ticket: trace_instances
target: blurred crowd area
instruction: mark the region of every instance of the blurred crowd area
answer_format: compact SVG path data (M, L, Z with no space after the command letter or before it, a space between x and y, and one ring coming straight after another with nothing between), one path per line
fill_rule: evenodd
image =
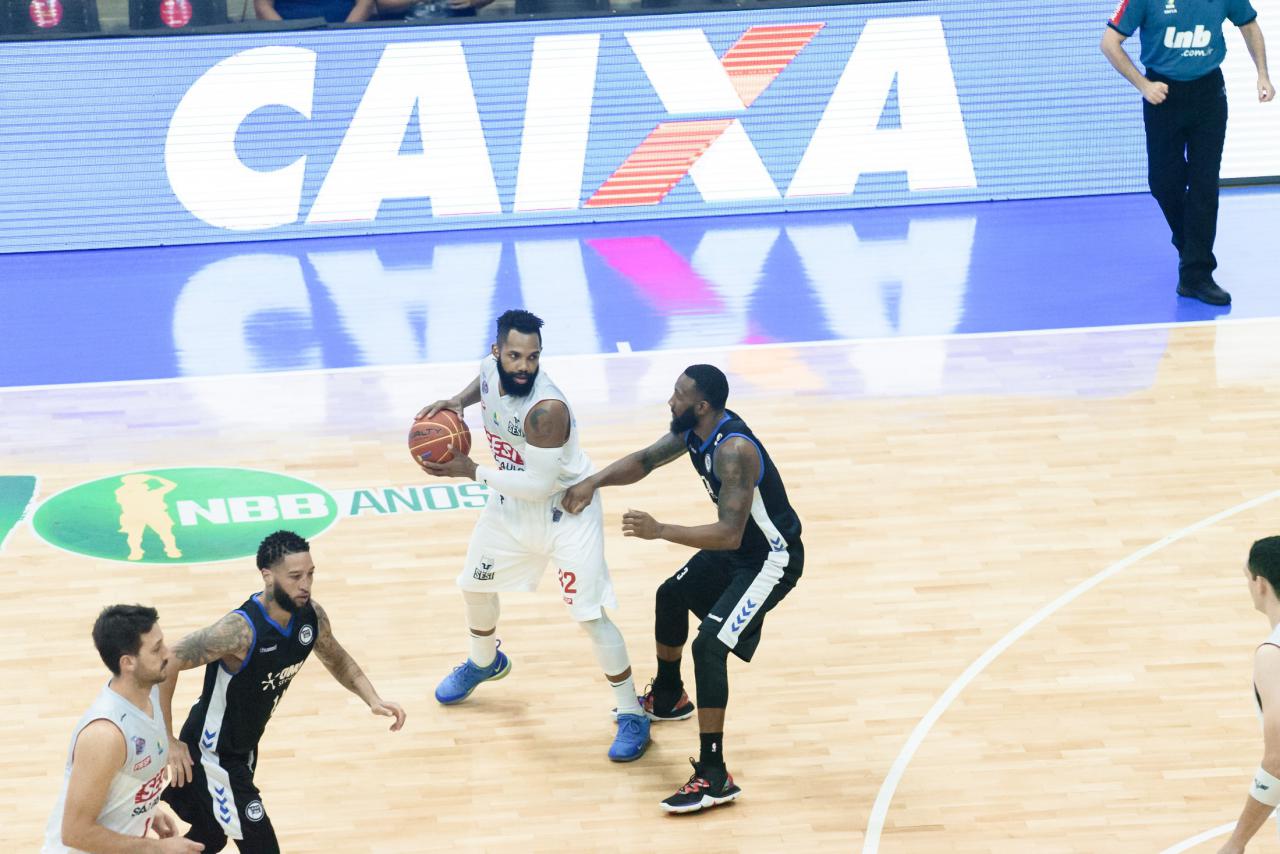
M0 19L0 39L78 38L86 35L163 34L249 30L266 28L307 29L333 26L462 23L538 17L564 17L759 8L773 6L824 5L833 0L818 0L811 4L798 0L3 0L4 14Z

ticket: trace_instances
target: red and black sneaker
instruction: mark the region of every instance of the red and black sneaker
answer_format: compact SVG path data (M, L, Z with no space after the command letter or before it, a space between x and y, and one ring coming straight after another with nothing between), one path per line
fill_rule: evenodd
M701 767L691 757L690 762L694 767L694 772L689 781L674 794L661 802L661 807L666 811L672 813L684 813L698 811L733 801L741 794L741 789L735 785L732 777L725 768Z
M686 719L693 715L695 707L689 698L687 692L682 691L678 701L668 708L655 708L653 684L652 681L646 688L646 692L637 699L651 721L673 721Z

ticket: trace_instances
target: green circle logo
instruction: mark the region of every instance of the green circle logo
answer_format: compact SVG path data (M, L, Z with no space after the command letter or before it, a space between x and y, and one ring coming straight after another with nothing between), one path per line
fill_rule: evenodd
M69 488L45 500L33 516L32 527L39 536L53 546L93 557L135 563L174 564L214 562L254 555L262 538L281 527L310 538L324 531L337 520L337 506L333 497L320 487L297 478L264 471L236 468L174 468L149 470L116 475Z

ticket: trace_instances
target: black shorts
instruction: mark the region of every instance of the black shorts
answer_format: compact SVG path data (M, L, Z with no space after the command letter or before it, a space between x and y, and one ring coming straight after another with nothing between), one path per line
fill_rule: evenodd
M772 609L793 589L803 570L804 555L802 543L790 545L785 564L781 564L775 552L750 555L721 551L700 551L683 567L672 576L689 610L700 618L699 634L715 636L743 661L750 661L759 643L765 614Z
M193 760L193 778L183 787L167 786L162 796L180 818L191 825L186 838L202 843L206 854L221 851L226 845L228 838L234 839L241 854L279 854L280 849L272 824L253 779L253 766L249 761L218 757L216 762L209 765L202 762L198 747L187 744Z

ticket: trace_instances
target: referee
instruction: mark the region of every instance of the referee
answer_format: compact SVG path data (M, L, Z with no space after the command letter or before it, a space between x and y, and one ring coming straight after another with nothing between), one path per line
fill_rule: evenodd
M1143 96L1150 190L1167 220L1179 258L1178 294L1214 305L1228 305L1232 299L1211 277L1217 264L1213 251L1217 222L1219 175L1228 111L1224 80L1220 68L1226 49L1221 27L1226 19L1238 26L1258 72L1257 89L1259 102L1272 101L1275 91L1268 74L1263 36L1250 0L1121 0L1104 34L1100 48L1109 61ZM1140 29L1141 61L1147 72L1141 75L1122 47L1123 41Z

